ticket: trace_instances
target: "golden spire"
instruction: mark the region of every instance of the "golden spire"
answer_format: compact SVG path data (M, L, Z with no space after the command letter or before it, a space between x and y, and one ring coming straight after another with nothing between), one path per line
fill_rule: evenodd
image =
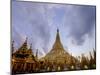
M27 42L28 38L26 36L26 39L23 45L23 47L27 48Z
M58 49L64 50L63 46L62 45L60 40L59 29L57 29L57 33L55 42L53 46L54 51L55 50L59 50Z
M28 49L27 46L27 41L28 39L27 36L25 41L19 49L20 50L27 50Z
M37 60L38 58L38 50L37 48L36 55Z

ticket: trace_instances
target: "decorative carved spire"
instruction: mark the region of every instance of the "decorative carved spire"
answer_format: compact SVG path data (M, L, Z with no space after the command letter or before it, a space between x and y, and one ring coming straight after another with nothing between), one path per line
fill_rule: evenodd
M14 51L14 39L12 42L12 54Z
M36 58L38 58L38 48L36 51Z
M27 38L26 36L26 39L24 43L26 46L27 44L28 36Z
M90 54L90 59L93 59L91 52L89 52Z
M28 49L27 46L27 41L28 39L27 36L25 41L19 49L22 50L27 50Z

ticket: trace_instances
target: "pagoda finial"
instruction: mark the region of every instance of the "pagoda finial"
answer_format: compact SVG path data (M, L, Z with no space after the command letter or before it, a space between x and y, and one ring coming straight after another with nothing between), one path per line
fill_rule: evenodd
M59 32L59 29L57 27L57 32Z
M27 42L28 38L27 36L25 41Z
M27 44L28 37L26 37L24 44L28 45Z

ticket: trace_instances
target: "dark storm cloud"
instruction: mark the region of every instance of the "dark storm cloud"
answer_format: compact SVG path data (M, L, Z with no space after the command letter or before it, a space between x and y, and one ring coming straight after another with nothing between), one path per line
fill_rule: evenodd
M69 36L73 38L76 42L77 45L82 45L83 44L85 40L85 37L87 34L90 39L93 35L92 33L95 28L96 13L96 8L93 6L73 6L70 10L66 12L65 23L64 25L68 27L69 29ZM69 13L70 12L72 13Z

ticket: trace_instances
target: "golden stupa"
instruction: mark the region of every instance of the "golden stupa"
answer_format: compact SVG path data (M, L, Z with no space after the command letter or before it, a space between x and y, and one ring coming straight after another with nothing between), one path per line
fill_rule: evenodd
M76 64L77 61L72 55L67 52L67 50L65 50L62 44L60 38L59 31L57 28L57 32L56 39L52 48L49 53L47 53L45 57L41 58L41 60L47 61L52 63L61 64L68 64L68 65L75 62Z

